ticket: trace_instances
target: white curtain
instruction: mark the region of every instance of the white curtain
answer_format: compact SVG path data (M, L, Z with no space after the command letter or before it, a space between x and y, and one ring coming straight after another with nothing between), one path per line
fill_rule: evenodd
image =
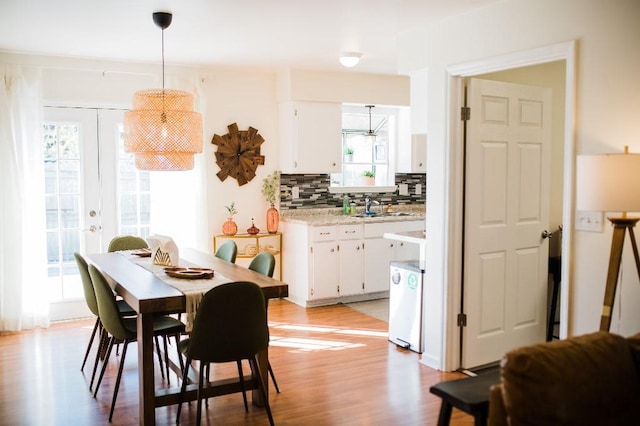
M18 66L0 66L0 331L19 331L26 328L49 326L49 306L47 285L43 162L41 146L42 112L40 70Z

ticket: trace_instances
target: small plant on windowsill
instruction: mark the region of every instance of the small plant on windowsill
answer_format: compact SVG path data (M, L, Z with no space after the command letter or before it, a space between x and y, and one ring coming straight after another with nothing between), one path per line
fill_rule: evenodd
M343 153L344 157L344 161L345 163L349 163L352 162L353 158L354 151L353 148L349 147L345 147Z
M374 172L369 170L365 170L362 174L362 178L365 186L366 185L371 186L375 185L375 174Z

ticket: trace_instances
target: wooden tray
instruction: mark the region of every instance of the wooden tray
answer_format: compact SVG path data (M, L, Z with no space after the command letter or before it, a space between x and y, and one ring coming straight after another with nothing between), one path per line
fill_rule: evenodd
M131 252L131 254L136 256L143 257L151 257L151 253L152 254L150 249L138 249L140 250L135 250Z
M212 269L191 267L192 268L176 267L168 267L163 269L167 275L174 278L187 279L210 279L214 277L214 272Z

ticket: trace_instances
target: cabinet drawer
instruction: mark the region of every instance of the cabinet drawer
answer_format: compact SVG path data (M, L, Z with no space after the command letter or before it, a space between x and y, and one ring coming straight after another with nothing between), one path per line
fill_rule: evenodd
M363 226L360 224L351 224L347 225L338 225L338 238L342 240L361 239L363 234Z
M325 226L315 226L311 228L311 241L317 242L318 241L322 241L337 240L337 231L336 226L330 225Z

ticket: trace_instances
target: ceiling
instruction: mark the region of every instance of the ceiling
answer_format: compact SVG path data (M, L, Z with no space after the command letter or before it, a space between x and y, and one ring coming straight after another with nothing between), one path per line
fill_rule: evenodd
M289 68L333 71L344 70L338 62L339 53L353 51L362 53L361 63L352 70L359 72L389 74L397 74L397 34L422 25L489 4L497 0L179 0L0 0L0 50L13 52L115 60L153 62L161 60L161 30L152 22L152 12L160 10L173 12L173 23L165 32L165 59L167 64L190 64L267 69Z

